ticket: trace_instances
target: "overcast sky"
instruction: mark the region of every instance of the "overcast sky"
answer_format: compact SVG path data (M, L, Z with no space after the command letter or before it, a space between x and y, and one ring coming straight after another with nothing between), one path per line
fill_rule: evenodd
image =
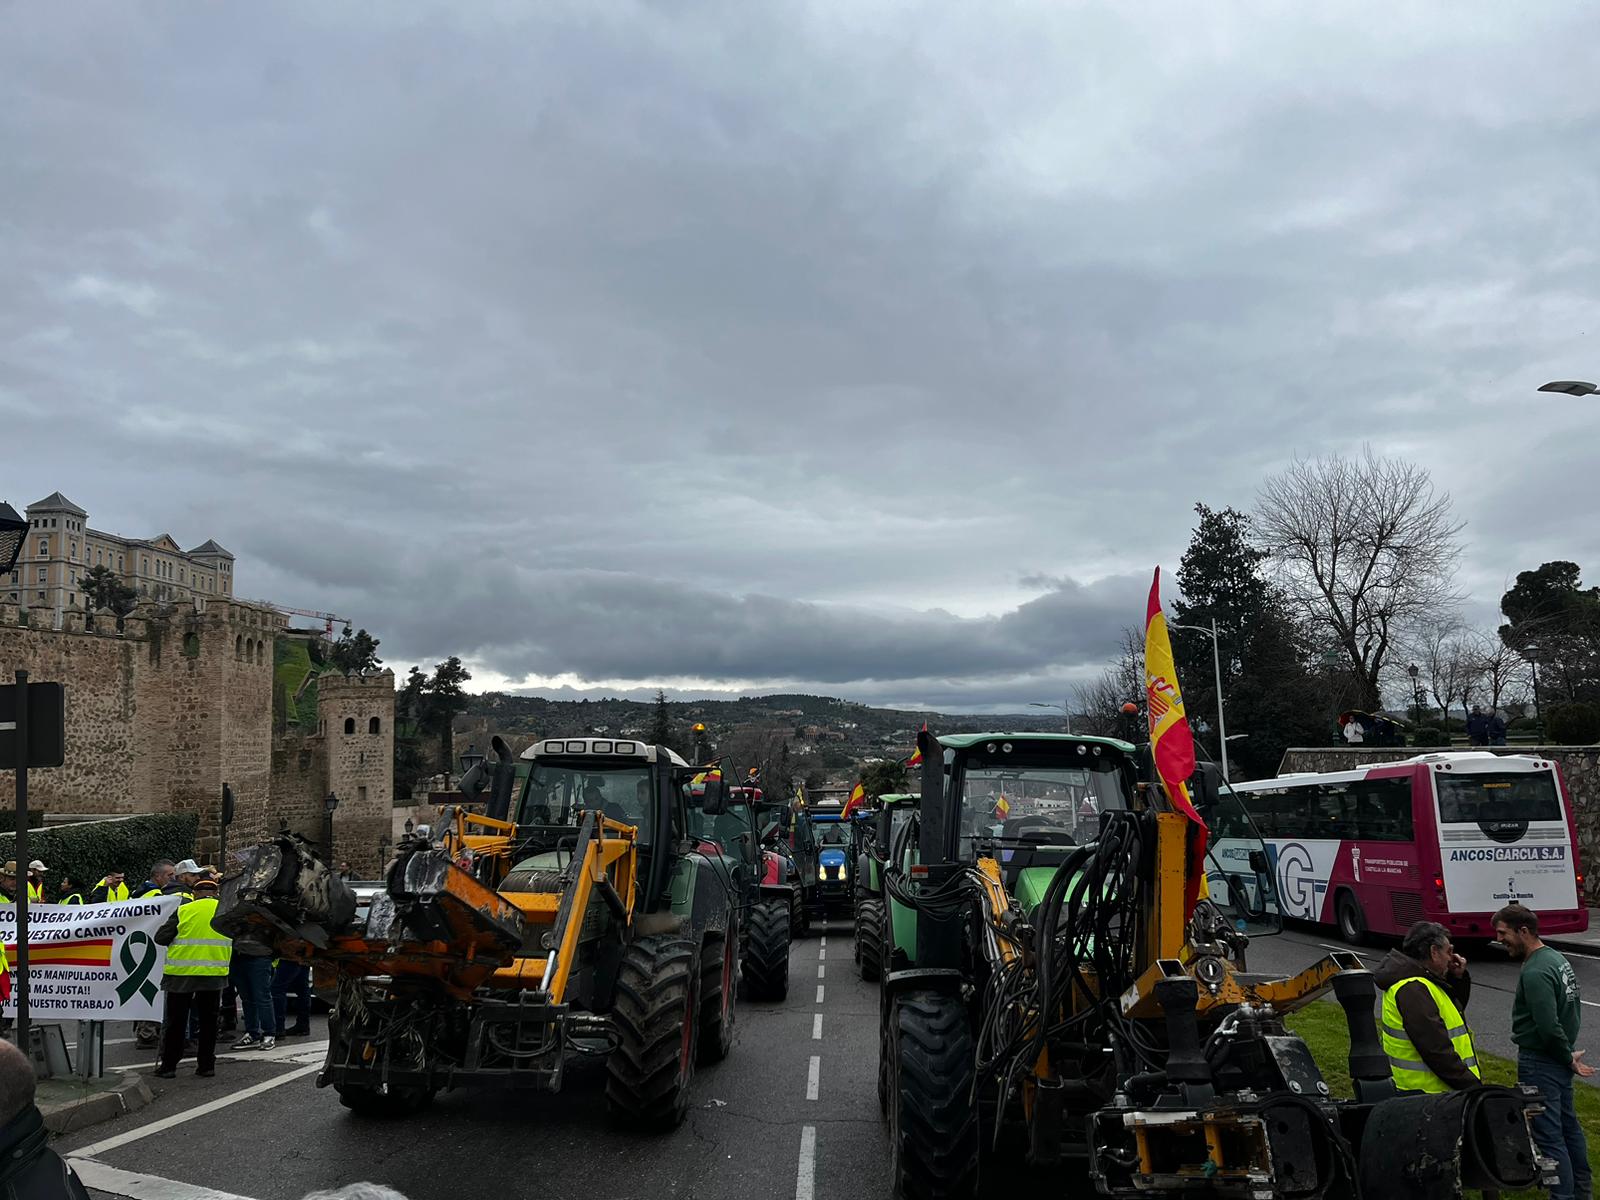
M1425 463L1469 522L1460 577L1484 620L1514 572L1560 556L1600 578L1594 402L1536 394L1545 379L1600 374L1600 91L1589 61L1600 34L1593 3L1383 5L714 3L144 4L0 4L0 491L19 507L60 488L111 532L219 541L237 554L239 593L343 614L373 631L396 670L460 653L483 686L814 690L869 701L971 709L1055 698L1108 657L1119 627L1140 623L1151 567L1176 568L1198 501L1249 507L1260 480L1293 456L1373 447Z

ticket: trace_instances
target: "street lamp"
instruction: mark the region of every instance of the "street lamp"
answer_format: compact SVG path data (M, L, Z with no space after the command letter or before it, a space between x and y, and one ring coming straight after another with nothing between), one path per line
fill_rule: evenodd
M1600 388L1593 383L1584 381L1566 380L1559 380L1546 383L1537 389L1542 392L1560 393L1577 396L1600 394Z
M334 813L340 802L336 794L330 791L324 800L324 843L328 860L331 865L334 858L333 835L333 821Z
M1422 718L1422 697L1419 680L1420 669L1416 663L1408 665L1407 672L1411 679L1413 692L1413 703L1412 718L1414 722L1420 725Z
M1542 652L1541 648L1534 643L1523 647L1522 656L1530 665L1532 669L1533 699L1534 701L1537 739L1542 744L1545 740L1539 697L1539 689L1537 669L1537 664Z
M0 573L8 572L13 569L23 547L29 526L27 520L19 515L9 504L0 501Z
M1224 702L1220 661L1220 637L1215 616L1209 628L1194 625L1172 624L1170 628L1199 632L1211 638L1213 644L1219 739L1222 775L1224 782L1231 782L1227 750L1228 737L1226 731L1224 713Z
M407 817L403 826L405 834L408 838L413 834L415 826L414 818Z
M1073 731L1070 708L1067 703L1059 705L1045 702L1029 702L1030 706L1050 709L1059 711L1063 713L1065 724L1065 732L1070 735Z
M463 776L470 774L473 769L485 760L485 754L476 750L475 744L469 743L468 749L459 755Z

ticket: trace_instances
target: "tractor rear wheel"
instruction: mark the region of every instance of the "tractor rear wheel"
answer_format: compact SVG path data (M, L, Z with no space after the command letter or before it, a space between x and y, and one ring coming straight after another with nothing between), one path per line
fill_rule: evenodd
M612 1118L629 1129L668 1130L679 1124L686 1113L695 1060L699 1025L696 1003L700 979L696 945L690 940L666 935L641 938L624 948L612 1012L617 1044L607 1059L606 1097Z
M891 1173L895 1196L901 1200L964 1200L976 1193L979 1171L979 1121L972 1094L975 1071L974 1047L965 1006L958 996L928 991L907 992L894 1001L888 1033L892 1039L889 1086Z
M358 1117L377 1119L400 1119L411 1115L427 1107L433 1099L434 1091L419 1087L401 1088L391 1087L387 1093L380 1093L377 1086L343 1084L335 1086L341 1104Z
M855 930L855 941L861 979L869 982L878 980L882 973L883 903L875 899L867 899L858 907Z
M699 1006L700 1027L698 1060L703 1066L722 1061L732 1049L735 1024L734 996L736 977L737 936L731 938L724 932L707 932L700 956L701 968Z
M789 956L791 941L791 921L790 904L780 900L768 900L760 903L750 910L750 930L748 954L743 964L745 995L752 1000L781 1001L787 997L789 976Z

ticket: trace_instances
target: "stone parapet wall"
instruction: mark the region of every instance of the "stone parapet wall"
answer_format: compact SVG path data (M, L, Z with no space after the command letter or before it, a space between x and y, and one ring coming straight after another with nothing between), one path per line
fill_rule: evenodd
M1572 804L1582 864L1600 864L1600 745L1581 746L1521 745L1483 748L1500 755L1524 755L1551 760L1557 764ZM1383 748L1354 746L1291 748L1286 751L1278 773L1347 771L1366 764L1397 762L1423 753L1461 752L1465 747L1405 747ZM1600 902L1600 881L1592 870L1585 870L1589 904Z

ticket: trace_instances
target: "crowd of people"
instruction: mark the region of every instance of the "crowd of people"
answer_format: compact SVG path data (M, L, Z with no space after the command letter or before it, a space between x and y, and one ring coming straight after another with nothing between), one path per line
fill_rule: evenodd
M1512 1039L1518 1049L1517 1082L1538 1088L1544 1109L1531 1119L1538 1149L1556 1162L1561 1182L1551 1192L1552 1200L1588 1200L1592 1193L1588 1148L1575 1106L1573 1079L1594 1076L1596 1068L1584 1062L1585 1051L1577 1047L1582 1015L1579 981L1568 959L1540 939L1538 915L1523 905L1511 903L1493 916L1495 939L1521 966L1512 1006ZM1379 1031L1397 1088L1433 1094L1473 1087L1481 1083L1481 1069L1472 1033L1464 1015L1472 988L1466 961L1454 950L1448 931L1436 922L1416 922L1373 974L1383 994Z

